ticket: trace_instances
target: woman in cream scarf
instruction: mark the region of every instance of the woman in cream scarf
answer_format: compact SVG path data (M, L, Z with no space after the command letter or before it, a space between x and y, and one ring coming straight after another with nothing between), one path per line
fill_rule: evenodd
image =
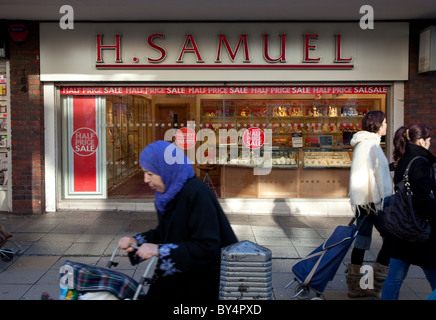
M382 286L388 271L389 257L384 247L381 248L373 267L374 273L374 290L365 290L360 287L360 279L362 275L360 269L363 263L365 251L370 249L371 243L372 231L378 210L382 210L384 198L392 195L393 191L392 181L388 162L384 153L380 145L381 137L385 135L387 127L385 114L380 111L369 111L362 120L362 131L357 132L351 140L351 144L354 148L353 157L350 174L350 188L349 195L352 208L356 215L359 228L359 233L355 240L354 247L351 254L351 262L348 266L346 278L349 290L348 295L351 297L358 297L370 295L380 299Z

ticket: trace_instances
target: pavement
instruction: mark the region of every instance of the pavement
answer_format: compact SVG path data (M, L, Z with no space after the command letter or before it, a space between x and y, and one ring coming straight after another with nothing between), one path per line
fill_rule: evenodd
M15 243L22 247L9 263L0 259L0 300L40 300L42 292L47 292L56 299L59 295L59 269L64 261L68 260L105 267L120 237L148 230L157 224L156 214L152 212L124 212L120 211L106 212L69 211L34 215L21 215L9 213L0 213L0 221L14 236L2 247L17 250ZM292 266L306 256L328 238L337 225L346 225L351 217L270 215L242 214L233 213L227 215L239 241L248 240L270 249L272 253L272 278L273 300L290 300L289 295L294 293L293 285L286 293L285 285L293 279ZM421 269L412 265L401 289L400 300L424 300L430 295L431 289ZM350 260L350 250L333 280L329 282L323 294L326 300L370 300L371 298L350 299L347 295L347 289L344 272ZM131 266L126 256L119 252L116 259L120 264L114 269L139 280L147 265ZM381 244L381 239L375 231L371 249L366 253L364 264L372 265Z

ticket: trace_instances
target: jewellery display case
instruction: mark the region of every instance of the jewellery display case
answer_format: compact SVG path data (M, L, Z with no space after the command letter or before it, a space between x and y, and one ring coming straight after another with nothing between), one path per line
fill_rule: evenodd
M308 168L312 167L313 168L332 167L343 168L351 166L351 159L350 154L352 154L352 150L346 151L313 150L304 150L303 152L304 156L304 160L303 167Z

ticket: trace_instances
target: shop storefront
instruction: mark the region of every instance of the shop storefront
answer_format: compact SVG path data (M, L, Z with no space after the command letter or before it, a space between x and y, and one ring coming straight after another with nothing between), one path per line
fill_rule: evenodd
M408 78L408 23L379 23L375 31L361 30L356 23L169 23L165 24L153 23L77 23L74 30L61 30L57 24L42 23L40 29L41 63L41 79L44 83L44 103L46 124L46 186L55 192L46 192L46 211L66 208L120 208L121 203L152 203L153 193L144 185L138 160L139 154L145 145L160 139L172 141L185 151L193 162L197 176L207 181L222 201L240 199L246 206L247 200L262 199L292 199L297 203L313 203L317 200L347 203L349 171L353 155L350 140L354 132L359 131L363 116L370 110L380 110L386 113L390 129L402 125L404 81ZM389 157L393 130L389 130L383 147Z

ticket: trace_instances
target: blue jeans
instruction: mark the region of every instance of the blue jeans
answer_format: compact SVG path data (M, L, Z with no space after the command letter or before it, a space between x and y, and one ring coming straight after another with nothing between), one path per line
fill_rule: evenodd
M381 299L384 300L398 300L400 289L405 278L406 278L410 265L409 263L402 260L391 258L389 266L389 272L385 282L383 288ZM432 289L432 290L436 290L436 269L423 269L424 273Z

